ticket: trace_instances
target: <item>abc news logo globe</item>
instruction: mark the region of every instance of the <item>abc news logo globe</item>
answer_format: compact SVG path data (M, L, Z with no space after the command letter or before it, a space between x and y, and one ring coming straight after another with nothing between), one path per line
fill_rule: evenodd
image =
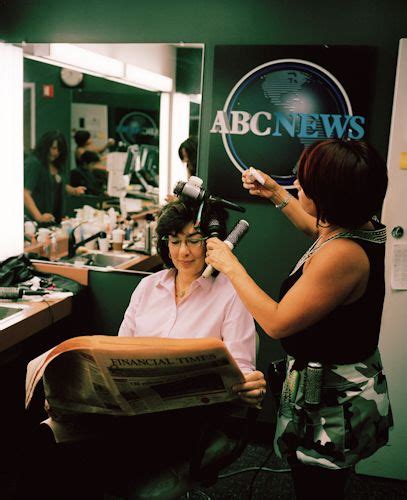
M303 149L314 142L332 137L359 139L363 138L365 118L361 116L353 116L350 101L344 89L338 80L323 68L307 61L291 59L283 59L269 62L257 67L242 77L227 97L223 110L217 110L210 133L221 135L225 150L233 165L241 171L253 166L270 174L282 185L291 186L295 178L296 163Z

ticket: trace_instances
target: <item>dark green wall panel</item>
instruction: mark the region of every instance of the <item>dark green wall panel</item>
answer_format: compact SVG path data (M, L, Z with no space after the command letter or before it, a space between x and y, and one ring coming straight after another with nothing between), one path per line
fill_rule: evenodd
M143 278L150 273L126 272L110 272L90 271L89 276L90 318L91 316L90 334L117 335L121 323L132 293Z

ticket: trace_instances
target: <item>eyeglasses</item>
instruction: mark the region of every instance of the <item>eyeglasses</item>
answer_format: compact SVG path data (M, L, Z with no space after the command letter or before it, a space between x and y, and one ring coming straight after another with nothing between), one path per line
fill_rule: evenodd
M180 248L182 242L183 242L190 248L196 248L200 247L207 238L208 237L204 237L194 236L184 238L180 238L173 236L165 236L161 238L163 241L167 241L169 245L176 248Z

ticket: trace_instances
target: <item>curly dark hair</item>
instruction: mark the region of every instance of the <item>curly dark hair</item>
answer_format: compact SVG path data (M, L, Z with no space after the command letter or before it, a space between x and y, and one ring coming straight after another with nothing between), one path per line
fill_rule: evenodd
M386 191L388 181L386 164L377 151L368 143L361 141L334 139L330 139L314 143L303 152L298 163L298 179L306 196L316 204L318 222L336 224L345 228L353 229L363 225L380 212Z
M60 131L56 130L54 131L49 131L42 135L38 141L34 150L34 152L44 166L48 166L48 155L53 143L56 141L58 146L59 154L58 158L54 160L53 164L60 171L65 168L68 155L68 148L66 140L63 134Z
M186 225L196 221L199 207L195 204L190 204L184 201L176 200L163 207L159 215L157 223L156 232L158 237L157 246L157 251L167 268L174 267L169 253L168 242L163 238L169 235L176 235L182 231ZM204 206L202 212L199 227L199 232L204 236L210 236L209 224L216 220L218 224L218 233L220 239L225 239L227 235L227 230L226 223L228 216L226 210L218 205L207 201Z

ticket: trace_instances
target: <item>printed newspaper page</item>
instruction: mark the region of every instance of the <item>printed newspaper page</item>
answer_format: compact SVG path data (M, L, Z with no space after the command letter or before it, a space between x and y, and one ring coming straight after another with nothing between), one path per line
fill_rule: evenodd
M27 368L26 391L26 406L28 406L37 383L43 378L45 394L51 415L59 415L55 420L62 420L70 415L87 414L97 414L127 416L223 402L236 399L231 390L232 385L244 381L244 377L230 354L221 340L212 338L197 339L132 338L104 336L86 336L68 340L30 362Z

